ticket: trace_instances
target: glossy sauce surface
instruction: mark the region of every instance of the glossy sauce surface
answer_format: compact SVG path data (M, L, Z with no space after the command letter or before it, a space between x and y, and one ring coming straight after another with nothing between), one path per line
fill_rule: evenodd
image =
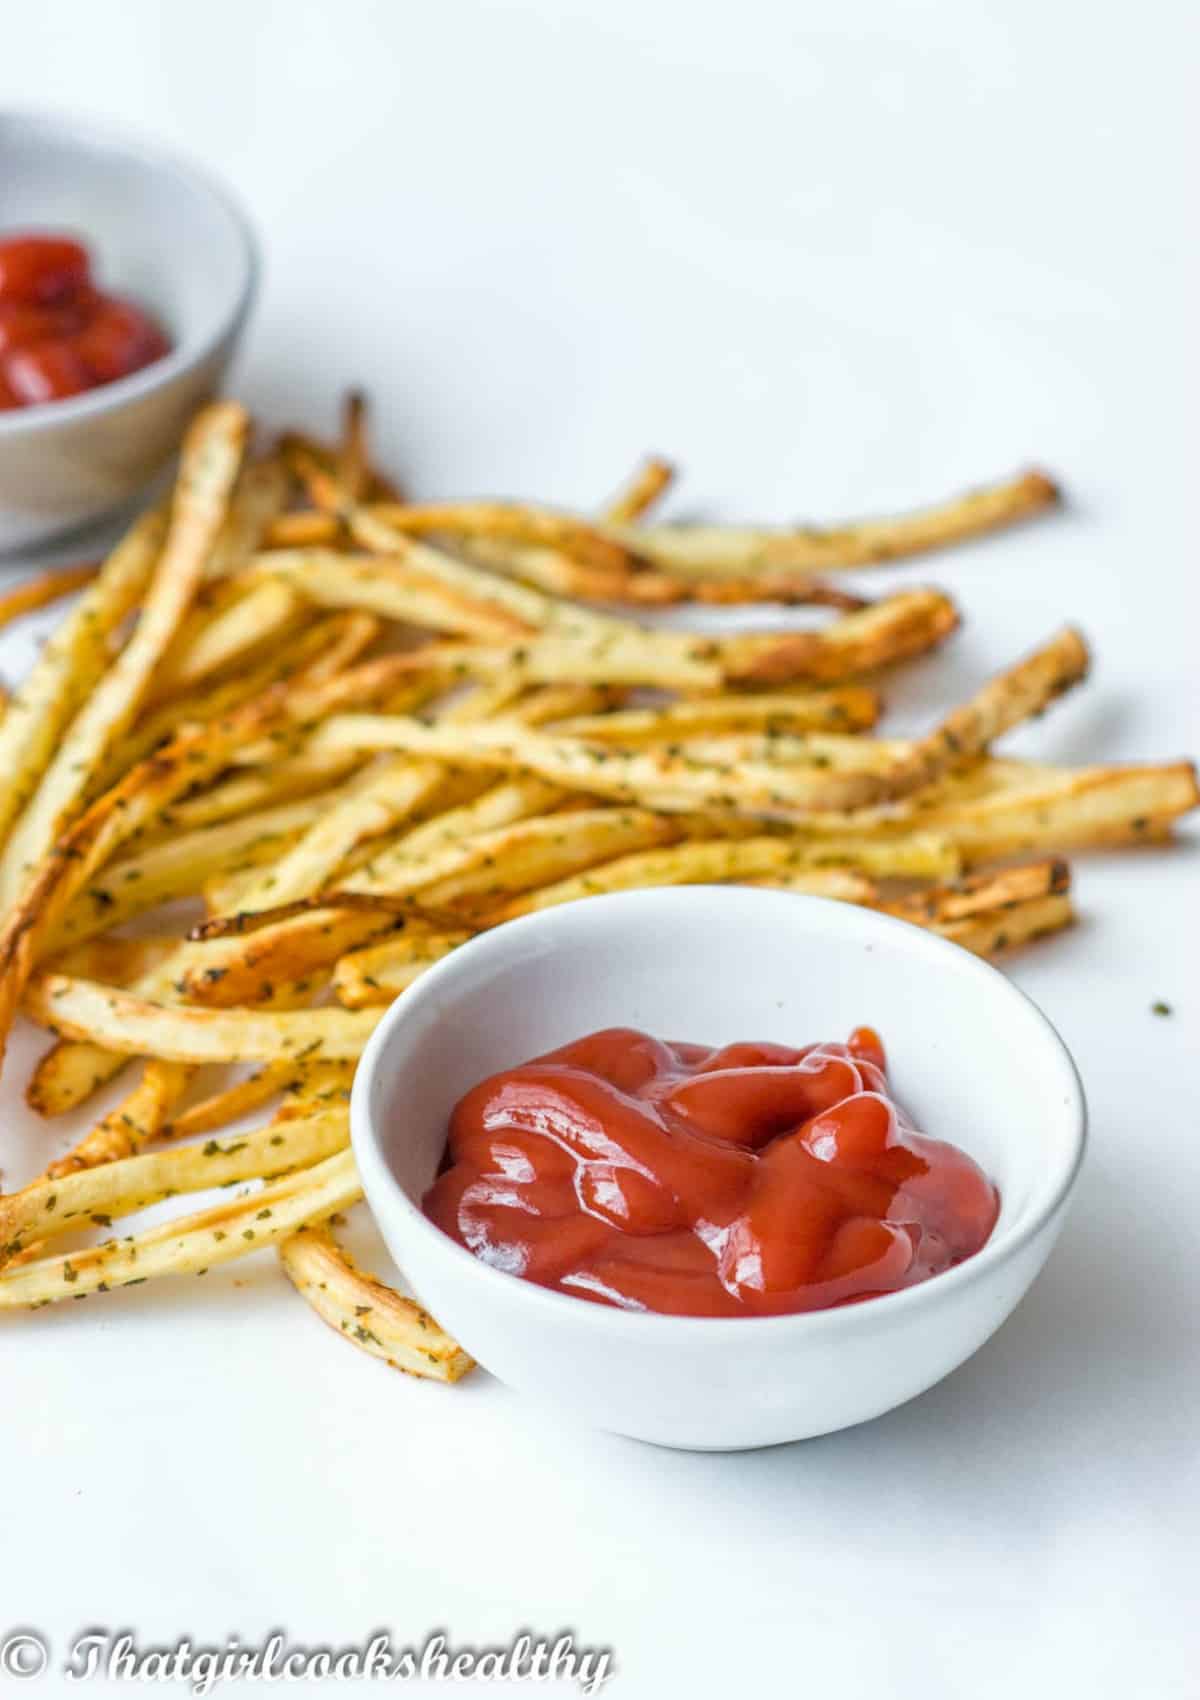
M35 405L79 394L133 373L169 352L169 342L149 314L132 302L102 293L93 282L89 257L81 243L64 236L32 233L0 237L0 411Z
M501 1270L578 1297L631 1309L701 1316L767 1315L827 1308L912 1286L965 1260L986 1243L998 1214L998 1193L972 1159L952 1145L918 1134L889 1094L883 1048L873 1031L860 1027L847 1042L796 1047L745 1042L720 1048L658 1040L631 1029L607 1029L484 1081L463 1096L452 1115L445 1167L423 1200L427 1217L479 1258Z

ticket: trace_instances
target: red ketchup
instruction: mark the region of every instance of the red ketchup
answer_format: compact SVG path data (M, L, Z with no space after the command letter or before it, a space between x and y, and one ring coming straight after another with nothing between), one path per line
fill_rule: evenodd
M167 354L170 345L156 322L138 305L101 293L93 283L87 250L73 239L49 234L24 234L0 238L0 411L71 397L130 374Z
M873 1297L925 1281L974 1255L990 1237L998 1212L997 1191L965 1152L917 1132L889 1094L883 1045L872 1030L859 1027L847 1041L796 1048L770 1043L737 1043L718 1049L660 1040L620 1027L597 1033L480 1083L461 1099L452 1116L445 1166L422 1203L428 1218L484 1262L545 1287L623 1308L684 1315L729 1317L813 1311Z

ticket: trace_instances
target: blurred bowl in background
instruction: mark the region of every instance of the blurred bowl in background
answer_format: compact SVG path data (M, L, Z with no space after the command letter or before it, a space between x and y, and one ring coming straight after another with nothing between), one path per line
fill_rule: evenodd
M91 253L100 287L135 300L159 320L172 344L169 354L132 375L71 398L0 413L0 553L31 547L88 524L128 502L174 456L190 415L218 388L252 303L258 272L257 249L246 218L225 191L196 169L150 143L72 119L0 112L0 233L51 230L76 234Z

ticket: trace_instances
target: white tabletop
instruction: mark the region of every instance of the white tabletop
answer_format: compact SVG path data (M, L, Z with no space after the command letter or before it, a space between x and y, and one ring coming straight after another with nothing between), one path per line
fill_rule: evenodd
M1037 459L1064 476L1072 501L1062 517L871 583L944 583L967 610L965 631L898 693L901 726L1074 616L1095 642L1095 680L1014 746L1071 761L1181 755L1197 749L1195 327L1200 275L1190 203L1198 36L1184 4L1121 9L1014 0L896 8L874 0L825 7L625 0L422 6L211 0L203 8L58 2L5 14L0 101L122 116L206 159L237 185L262 230L268 274L236 386L268 420L329 425L340 385L365 381L379 400L381 448L413 490L596 503L647 448L670 453L687 473L678 508L731 517L834 517L916 503ZM64 1646L84 1625L133 1626L141 1642L287 1631L297 1643L355 1642L384 1625L403 1643L444 1627L457 1645L506 1642L524 1626L614 1648L620 1697L830 1694L842 1700L990 1700L1011 1694L1172 1697L1195 1693L1198 1452L1196 828L1177 850L1078 859L1079 929L1021 956L1012 968L1074 1048L1092 1103L1094 1144L1064 1240L1020 1312L976 1358L924 1398L856 1432L752 1455L682 1455L563 1427L481 1374L453 1390L411 1382L350 1351L297 1303L268 1255L188 1285L169 1282L3 1324L1 1630L21 1621ZM15 1054L3 1087L11 1172L48 1138L18 1107L23 1061Z

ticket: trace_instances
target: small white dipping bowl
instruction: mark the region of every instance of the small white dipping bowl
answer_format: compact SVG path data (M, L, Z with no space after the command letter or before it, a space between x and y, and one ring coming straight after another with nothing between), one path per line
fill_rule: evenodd
M930 1387L970 1356L1008 1316L1039 1272L1059 1232L1084 1151L1086 1111L1072 1059L1048 1021L1005 977L958 947L902 921L831 900L737 887L688 887L597 897L547 910L486 932L428 971L388 1009L356 1072L351 1109L353 1144L366 1195L394 1258L420 1298L478 1361L506 1383L592 1426L679 1448L735 1449L807 1438L871 1419ZM979 1162L1001 1191L1001 1212L992 1238L977 1256L922 1285L847 1307L791 1316L702 1319L626 1311L554 1292L484 1265L425 1218L419 1204L444 1151L449 1115L460 1096L482 1078L598 1029L627 1024L663 1038L719 1045L746 1039L794 1043L845 1039L859 1023L876 1027L887 1049L893 1090L924 1132L960 1146Z
M130 297L157 317L173 346L164 358L125 378L63 401L0 412L0 554L36 545L93 521L129 501L174 455L190 416L218 387L253 297L258 265L254 244L242 213L209 178L155 146L99 126L50 117L0 113L0 236L28 231L65 231L81 239L92 254L98 284L105 292Z

